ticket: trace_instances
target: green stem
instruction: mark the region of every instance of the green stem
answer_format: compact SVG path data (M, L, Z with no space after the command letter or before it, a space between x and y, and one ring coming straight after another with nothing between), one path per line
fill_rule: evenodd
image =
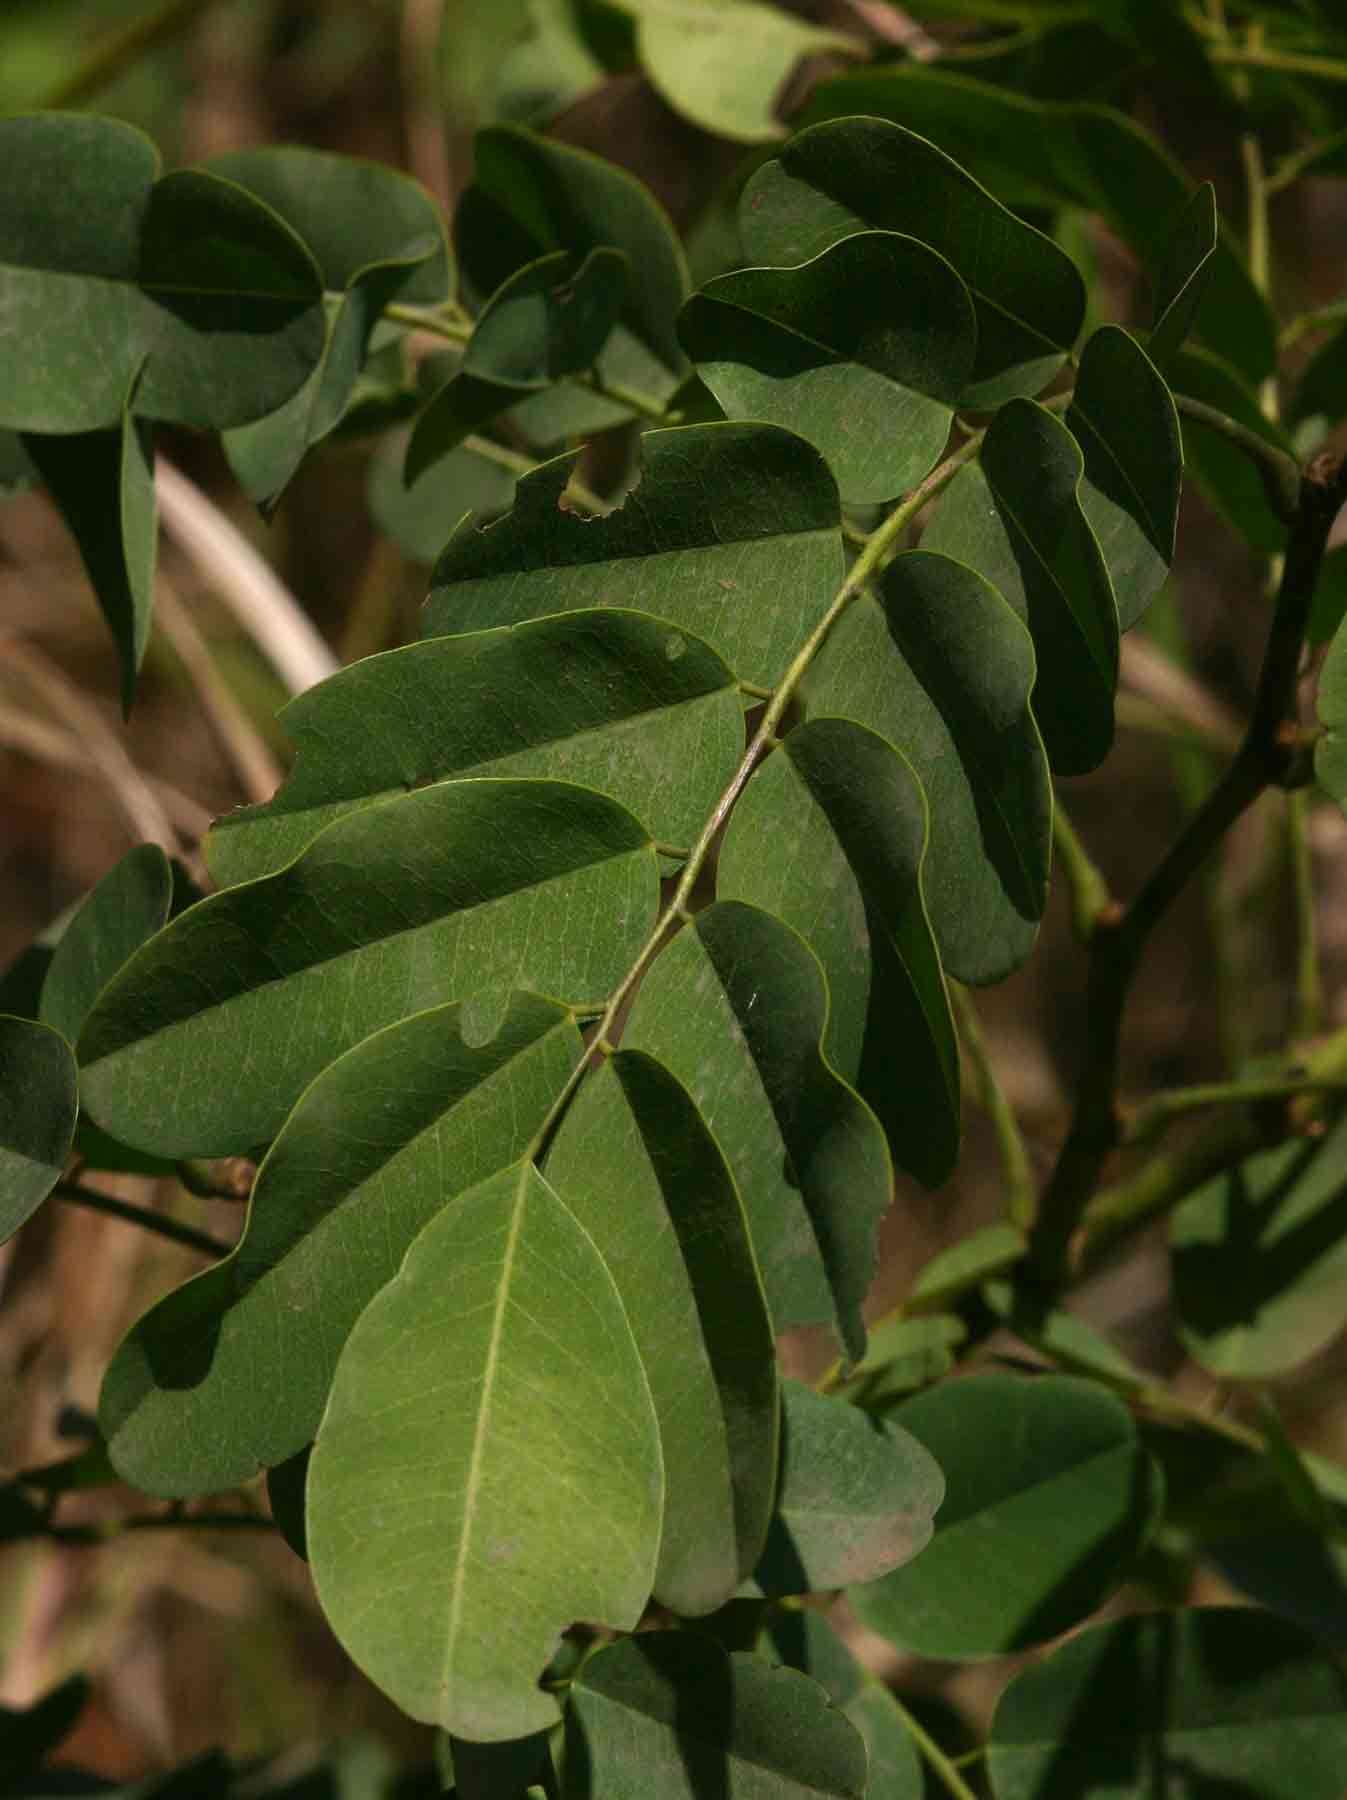
M1053 809L1053 843L1057 859L1070 891L1074 928L1082 943L1088 943L1101 917L1107 916L1116 907L1105 879L1083 844L1058 797Z
M833 628L884 563L885 557L914 517L979 452L983 434L979 433L942 461L884 520L868 539L821 618L795 656L766 705L757 728L735 772L703 826L670 897L636 959L616 987L598 1023L592 1043L603 1051L612 1052L611 1033L646 971L665 941L690 917L689 902L718 837L753 772L777 742L777 731L799 686ZM535 1136L534 1150L546 1143L589 1066L588 1054L575 1067Z
M231 1246L205 1232L150 1209L109 1196L76 1183L62 1180L52 1190L53 1196L72 1204L116 1218L215 1258L228 1256Z
M1157 1095L1137 1111L1123 1134L1123 1142L1129 1145L1152 1143L1171 1123L1193 1111L1226 1106L1239 1106L1291 1100L1304 1096L1347 1094L1347 1084L1340 1078L1289 1074L1283 1077L1271 1077L1224 1083L1199 1084Z
M493 463L520 478L531 474L539 465L535 460L492 439L478 434L469 434L463 441L462 447L482 459ZM601 516L609 510L609 503L572 474L568 484L569 492L585 509Z
M1347 145L1347 132L1335 132L1326 138L1315 140L1300 149L1283 157L1265 179L1265 191L1271 195L1294 183L1303 173L1317 162ZM1290 340L1283 334L1283 345Z
M1258 432L1199 400L1176 393L1175 404L1178 411L1217 432L1247 456L1255 465L1262 481L1267 499L1277 517L1288 525L1294 518L1299 493L1300 469L1294 458Z
M1320 308L1304 313L1289 321L1280 333L1279 346L1284 350L1294 346L1303 337L1311 333L1347 321L1347 300L1339 300Z
M97 45L88 57L51 91L41 105L43 109L72 108L108 86L136 63L143 55L170 40L213 4L215 0L164 0L156 9L132 21Z
M940 1747L893 1691L885 1688L891 1704L916 1747L942 1785L955 1800L977 1800L973 1789L965 1782L954 1762Z
M1130 987L1152 931L1233 824L1280 775L1286 763L1285 725L1293 716L1299 663L1312 596L1332 523L1347 493L1347 468L1339 458L1319 457L1305 473L1250 722L1243 743L1230 766L1128 908L1116 919L1107 914L1098 920L1091 938L1087 1002L1087 1046L1073 1119L1040 1208L1024 1269L1026 1284L1040 1297L1057 1293L1065 1279L1071 1240L1121 1131L1116 1102L1123 1017Z
M1014 1112L995 1071L976 1009L969 993L960 983L949 983L962 1042L968 1054L976 1078L980 1100L995 1134L1005 1191L1007 1216L1012 1224L1025 1232L1031 1227L1036 1203L1036 1185L1025 1142Z
M611 382L592 371L572 373L564 379L628 409L655 424L666 425L676 423L681 415L668 410L653 397L623 384ZM460 348L464 347L472 336L473 324L450 319L441 312L393 302L383 308L383 318L424 331Z
M1240 67L1303 75L1331 82L1347 82L1347 60L1322 57L1264 46L1255 48L1232 43L1218 44L1209 46L1208 54L1214 62Z

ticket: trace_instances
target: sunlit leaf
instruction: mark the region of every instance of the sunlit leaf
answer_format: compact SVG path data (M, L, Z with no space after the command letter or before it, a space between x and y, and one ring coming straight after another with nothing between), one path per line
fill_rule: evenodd
M489 1043L465 1042L463 1006L449 1005L418 1014L371 1036L331 1064L303 1094L259 1170L243 1235L232 1255L163 1298L139 1320L117 1351L105 1376L100 1403L101 1426L121 1475L146 1492L179 1497L228 1489L298 1453L316 1434L338 1355L363 1308L395 1273L410 1242L453 1195L516 1161L526 1150L580 1055L580 1037L565 1010L535 997L519 995ZM256 1371L264 1364L285 1368L285 1380L259 1394Z
M635 1343L612 1278L589 1237L536 1171L522 1164L457 1197L416 1239L397 1276L364 1311L342 1354L309 1472L308 1531L311 1567L322 1608L352 1659L411 1716L479 1741L523 1736L554 1723L557 1704L535 1686L562 1629L578 1618L630 1631L649 1598L659 1540L663 1480L656 1420Z
M778 1404L774 1341L742 1206L720 1151L681 1085L651 1058L627 1049L587 1082L566 1116L546 1163L546 1178L594 1242L618 1285L643 1360L659 1422L666 1474L665 1514L654 1595L683 1616L707 1613L727 1600L759 1557L770 1517L775 1477Z
M309 1080L339 1055L382 1026L451 1000L472 1000L464 1030L478 1044L494 1035L510 990L523 987L583 1006L610 992L649 930L658 892L654 846L629 813L589 790L561 783L487 780L443 783L376 804L327 827L296 862L272 876L224 891L188 910L134 956L101 997L80 1038L82 1098L99 1124L129 1143L165 1154L230 1154L251 1149L274 1134ZM595 916L610 922L604 934L591 929Z
M719 277L690 299L679 320L680 337L699 374L730 416L767 419L802 435L823 451L845 501L858 504L889 500L916 485L944 449L955 409L973 371L978 325L967 287L946 261L919 241L890 232L862 231L835 243L799 268L742 270Z

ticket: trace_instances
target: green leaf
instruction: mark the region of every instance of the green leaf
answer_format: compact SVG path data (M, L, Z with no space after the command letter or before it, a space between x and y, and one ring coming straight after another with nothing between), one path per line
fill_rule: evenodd
M1220 433L1189 415L1180 415L1185 468L1221 517L1256 549L1275 555L1286 547L1286 524L1272 511L1261 476L1245 452ZM1209 352L1189 346L1176 353L1166 372L1174 393L1208 404L1293 457L1295 452L1289 437L1264 415L1256 394L1235 370Z
M1073 264L1053 242L1009 212L961 167L930 142L898 126L873 118L845 118L813 126L793 137L777 159L755 172L744 189L740 217L746 253L755 263L800 264L852 233L872 228L911 235L945 258L971 292L977 322L977 358L960 404L975 409L991 409L1014 395L1039 391L1058 369L1081 327L1085 304L1084 286Z
M1103 326L1086 343L1066 424L1079 444L1086 467L1080 502L1101 548L1112 581L1120 628L1125 631L1137 622L1167 578L1173 556L1183 465L1182 444L1172 396L1153 364L1133 338L1116 326Z
M930 139L1010 205L1076 206L1099 215L1138 253L1155 287L1163 280L1173 221L1191 197L1191 179L1178 161L1130 117L1108 107L1071 101L1038 101L976 79L910 64L838 78L815 89L802 121L833 120L862 112L893 121ZM1217 248L1196 324L1197 336L1256 384L1272 372L1277 358L1276 323L1240 252L1225 233ZM1078 62L1070 68L1078 83ZM957 256L949 259L964 272Z
M1213 262L1219 243L1219 227L1214 188L1210 182L1203 182L1172 224L1164 255L1154 271L1153 323L1148 344L1149 355L1159 369L1166 369L1192 329L1213 270Z
M331 298L323 358L294 398L270 416L226 434L224 443L232 468L251 498L267 507L275 502L311 446L333 429L349 402L383 308L395 299L434 305L450 293L453 283L442 216L432 197L407 175L381 164L296 146L270 146L225 152L207 166L263 201L305 242L318 265L325 289Z
M259 1169L243 1236L230 1256L163 1298L138 1321L117 1351L104 1379L99 1416L114 1462L125 1479L146 1492L177 1498L232 1488L299 1452L316 1434L341 1349L362 1310L395 1274L408 1245L454 1194L485 1179L523 1155L582 1053L579 1034L565 1010L533 996L515 995L499 1031L486 1044L466 1042L464 1006L435 1007L372 1035L327 1067L303 1094ZM285 1369L285 1380L259 1405L257 1371L262 1365Z
M6 290L6 328L0 347L0 415L10 427L34 433L78 433L115 425L135 375L144 367L134 406L141 416L211 430L237 425L276 409L300 388L322 356L325 332L320 275L307 250L274 213L230 182L199 171L179 171L158 179L158 152L140 132L115 120L51 113L0 120L0 160L9 176L0 214L0 266Z
M1023 1377L987 1373L943 1384L909 1401L890 1416L927 1448L945 1474L946 1493L931 1544L915 1562L849 1594L862 1621L904 1649L926 1657L965 1659L1007 1654L1053 1638L1092 1612L1116 1585L1147 1538L1159 1506L1161 1483L1124 1404L1092 1383L1065 1376Z
M553 252L517 270L488 300L466 347L458 372L434 395L415 424L407 452L405 479L412 484L432 465L458 447L466 436L516 404L522 393L543 391L568 375L584 372L594 366L618 319L629 287L630 264L624 252L599 246L581 258L566 251Z
M712 1641L689 1632L651 1632L610 1645L587 1660L573 1686L568 1714L563 1792L568 1800L603 1794L605 1800L701 1800L710 1795L733 1795L737 1800L863 1800L867 1782L866 1747L855 1730L816 1684L788 1667L773 1668L748 1653L729 1656Z
M956 1348L967 1339L967 1328L956 1315L939 1313L928 1316L892 1319L869 1331L866 1356L840 1391L868 1411L880 1411L939 1379L953 1367Z
M38 1018L73 1044L98 996L134 952L167 923L173 896L173 869L161 848L145 843L131 850L94 888L71 919L57 945L43 985Z
M89 1699L90 1685L85 1677L75 1674L50 1690L37 1701L25 1708L0 1707L0 1768L5 1782L36 1770L40 1762L69 1736Z
M1136 1393L1148 1386L1148 1379L1110 1339L1064 1307L1049 1308L1045 1314L1035 1303L1023 1307L1011 1282L988 1282L981 1290L981 1299L1021 1340L1049 1356L1063 1372L1092 1377L1117 1390Z
M1298 426L1313 420L1321 421L1324 429L1330 429L1347 417L1347 325L1334 331L1317 348L1301 373L1287 404L1285 417L1289 426Z
M585 40L572 0L465 0L442 14L438 51L439 79L446 113L460 130L499 121L521 124L544 123L604 80L605 69Z
M525 254L506 251L504 267L499 260L505 247L499 239L485 253L497 263L494 275L483 284L473 266L482 256L459 239L469 274L482 291L493 291L512 270L546 252L564 250L581 259L598 247L624 251L630 263L630 287L623 313L624 324L675 377L685 367L673 324L687 292L687 274L681 246L663 209L643 185L624 170L588 152L511 126L493 126L478 133L474 143L476 187L504 216Z
M141 377L133 375L118 425L60 436L24 435L24 448L74 537L100 607L112 633L120 660L123 711L129 714L152 619L158 539L152 430L132 411Z
M702 911L656 960L640 989L623 1036L624 1048L642 1050L665 1065L687 1090L724 1154L743 1199L774 1325L829 1322L852 1357L864 1352L861 1306L875 1271L877 1222L889 1203L892 1177L883 1133L867 1107L834 1073L820 1050L827 1021L827 991L819 964L804 942L786 925L754 907L727 900Z
M1055 1794L1129 1800L1163 1793L1177 1800L1210 1800L1215 1793L1339 1800L1347 1757L1347 1694L1341 1673L1309 1637L1275 1616L1256 1609L1210 1608L1131 1618L1090 1629L1018 1675L1002 1695L993 1722L987 1765L998 1800L1039 1800L1050 1781Z
M859 505L889 500L916 485L944 450L955 409L973 371L978 325L969 292L947 261L917 240L890 232L863 231L842 239L799 268L742 270L716 278L690 300L679 318L680 337L699 374L730 416L765 419L799 433L823 451L845 501Z
M945 971L969 983L999 980L1028 956L1046 900L1051 846L1051 788L1042 742L1028 701L1036 674L1032 640L1007 603L978 574L945 556L917 550L896 557L881 580L881 599L860 598L834 627L801 687L806 714L849 717L889 740L911 765L930 803L931 838L923 869L923 890Z
M365 1310L343 1351L310 1467L308 1525L311 1565L321 1606L350 1656L406 1713L463 1737L490 1741L527 1735L556 1721L557 1704L534 1686L562 1630L578 1618L630 1631L649 1597L659 1539L663 1484L657 1425L638 1352L619 1295L594 1244L536 1170L521 1164L460 1195L416 1238L398 1274Z
M13 498L30 487L39 477L18 433L0 429L0 502Z
M599 788L643 820L654 838L671 845L690 845L733 772L744 745L742 702L730 671L706 645L644 614L607 610L570 613L502 629L428 640L365 659L293 700L279 715L299 749L295 769L274 800L225 815L212 832L207 853L216 882L231 884L272 873L290 861L328 824L387 796L448 776L549 776Z
M777 110L784 88L803 57L840 54L865 55L865 40L812 24L754 0L615 0L615 4L635 18L637 57L650 82L675 111L705 132L739 143L767 143L786 135Z
M1227 1380L1259 1380L1281 1375L1303 1363L1334 1338L1347 1320L1347 1199L1342 1160L1347 1143L1346 1114L1323 1139L1288 1143L1258 1154L1196 1190L1172 1216L1170 1230L1174 1294L1183 1343L1198 1362Z
M665 1606L686 1617L706 1614L727 1601L759 1557L771 1516L777 1449L778 1402L774 1340L740 1199L724 1159L684 1088L653 1059L631 1050L620 1052L586 1082L566 1115L546 1163L546 1178L595 1244L618 1285L644 1365L659 1423L666 1476L665 1512L654 1594Z
M841 1400L822 1397L798 1382L784 1385L780 1483L770 1533L749 1590L771 1596L822 1592L876 1579L913 1560L931 1540L934 1518L945 1493L940 1468L917 1440L895 1425L875 1419Z
M562 509L560 502L576 458L560 457L520 480L514 512L487 530L460 529L436 564L422 629L427 637L481 629L598 605L635 608L667 619L709 643L743 681L774 686L839 586L845 572L836 486L816 450L793 435L770 425L730 423L649 432L642 440L643 472L639 487L621 509L600 520L586 520Z
M1318 648L1327 643L1335 636L1347 612L1347 546L1338 546L1328 552L1321 564L1306 635L1310 647Z
M1025 1236L1016 1226L998 1223L975 1230L932 1257L922 1267L913 1283L905 1304L908 1309L927 1309L948 1303L979 1286L990 1277L1003 1272L1021 1259L1026 1251Z
M1029 400L1012 400L996 414L984 441L979 461L965 466L941 500L921 542L924 549L940 551L976 570L1007 599L1033 638L1038 676L1032 696L1051 766L1058 774L1084 774L1099 765L1111 747L1118 666L1118 613L1102 553L1083 509L1084 460L1073 436L1055 416Z
M446 1753L440 1761L441 1780L452 1778L455 1800L549 1800L556 1792L550 1749L551 1734L545 1730L528 1736L491 1743L476 1743L460 1738L441 1738Z
M367 501L373 522L410 560L432 566L454 532L470 514L480 523L508 510L515 494L516 473L465 445L429 468L408 488L403 479L407 433L394 431L383 440L371 461L367 484Z
M926 803L912 771L883 739L848 720L813 719L788 733L781 751L759 768L731 817L718 863L717 895L748 902L783 919L804 937L823 965L830 996L824 1052L841 1077L861 1087L884 1123L895 1159L931 1186L946 1180L957 1159L960 1117L958 1050L945 986L922 894L921 876L927 845ZM867 1012L872 1053L879 1044L882 1077L864 1084Z
M307 1562L308 1558L306 1525L307 1481L312 1445L306 1445L299 1451L266 1471L266 1492L273 1519L287 1546L299 1557Z
M1336 1532L1293 1523L1245 1530L1202 1543L1202 1554L1243 1596L1295 1623L1340 1653L1347 1649L1347 1549Z
M869 1767L866 1800L921 1800L923 1789L922 1768L916 1751L885 1686L857 1662L824 1616L812 1608L774 1609L757 1653L772 1662L779 1661L818 1682L861 1735L866 1745Z
M1314 768L1319 785L1343 808L1347 810L1347 631L1339 630L1333 639L1321 670L1317 698L1318 720L1325 729L1314 747Z
M60 1176L72 1143L77 1107L77 1070L67 1041L45 1025L0 1014L0 1243L12 1236L40 1206Z
M608 994L631 963L653 920L658 881L655 849L631 815L590 790L551 781L446 782L379 803L328 826L295 863L272 876L215 894L180 916L133 958L101 997L80 1038L82 1096L97 1122L126 1142L167 1155L245 1152L273 1135L308 1082L338 1055L384 1025L451 1000L473 1000L464 1030L478 1044L493 1036L511 988L531 989L583 1007ZM612 921L607 933L595 937L593 918Z

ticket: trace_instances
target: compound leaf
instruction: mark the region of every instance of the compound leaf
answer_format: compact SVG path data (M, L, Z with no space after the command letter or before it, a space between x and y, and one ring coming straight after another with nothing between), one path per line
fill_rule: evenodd
M386 1024L452 1000L473 1001L464 1031L477 1044L493 1035L511 989L538 991L581 1006L606 995L629 967L654 918L658 876L654 846L630 814L591 790L553 781L445 782L374 805L328 826L296 860L277 874L227 890L191 907L135 955L100 998L81 1036L82 1097L95 1119L120 1140L164 1154L216 1155L247 1151L272 1136L307 1083L338 1055ZM592 930L595 915L612 922L605 935Z
M176 1497L226 1490L295 1455L315 1436L341 1348L365 1305L395 1274L409 1243L451 1197L519 1159L563 1087L581 1052L580 1036L564 1009L531 995L514 995L499 1031L484 1045L465 1042L463 1005L434 1008L375 1033L327 1067L303 1094L259 1169L243 1236L230 1256L158 1301L125 1337L106 1374L99 1408L104 1434L121 1475L147 1492ZM261 1367L284 1368L284 1380L258 1386Z
M339 1639L359 1666L412 1717L482 1742L524 1736L556 1722L557 1704L535 1686L562 1630L579 1618L627 1631L635 1626L650 1593L659 1541L663 1480L657 1425L638 1352L619 1295L594 1244L536 1170L521 1164L458 1196L415 1240L397 1276L364 1311L342 1353L309 1471L308 1546L319 1600Z

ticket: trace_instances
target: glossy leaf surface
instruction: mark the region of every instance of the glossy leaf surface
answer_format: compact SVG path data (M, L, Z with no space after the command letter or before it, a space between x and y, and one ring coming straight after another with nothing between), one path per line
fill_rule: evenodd
M373 805L326 828L296 862L272 876L218 893L183 914L132 960L101 997L81 1036L82 1096L96 1120L120 1139L165 1154L228 1154L248 1150L275 1133L300 1092L326 1064L377 1029L435 1005L471 999L467 1035L479 1042L492 1036L510 990L519 987L583 1005L607 993L630 963L653 918L658 883L654 848L631 815L590 790L552 782L475 781L443 783ZM597 938L590 927L596 911L612 925Z
M816 1684L788 1667L773 1668L748 1653L729 1656L712 1641L689 1632L644 1633L602 1649L586 1662L573 1687L568 1715L564 1791L567 1800L598 1794L614 1800L699 1800L716 1792L744 1800L863 1800L867 1776L866 1751L860 1736Z
M144 844L130 851L96 886L71 919L55 949L42 988L38 1018L74 1043L86 1018L103 989L134 952L167 922L173 897L173 869L159 846Z
M922 872L925 898L945 969L956 978L975 983L999 979L1028 956L1046 900L1051 833L1051 797L1045 753L1029 701L1037 673L1031 638L1006 601L976 573L943 555L918 550L895 557L882 578L881 600L859 599L830 634L800 689L808 716L833 715L852 719L889 740L912 766L930 805L931 838Z
M830 1322L850 1355L859 1356L865 1347L861 1305L875 1270L877 1222L890 1201L891 1172L883 1135L870 1110L832 1070L821 1051L827 1013L826 986L817 960L793 930L759 909L729 900L702 911L654 963L640 990L623 1037L624 1048L643 1050L666 1066L685 1087L723 1152L742 1195L774 1325Z
M1085 347L1066 423L1080 446L1086 466L1080 501L1103 553L1113 585L1120 628L1125 631L1137 622L1165 581L1173 555L1182 472L1182 447L1173 400L1160 375L1136 341L1118 327L1106 326L1094 333Z
M1203 1800L1222 1792L1305 1800L1338 1800L1347 1753L1347 1695L1341 1674L1313 1640L1275 1615L1254 1609L1211 1608L1130 1618L1084 1632L1014 1679L997 1706L987 1762L997 1800L1038 1800L1055 1771L1069 1768L1069 1778L1055 1778L1054 1792L1112 1800L1132 1800L1162 1792L1176 1800Z
M597 1246L621 1294L644 1365L659 1423L666 1475L664 1522L654 1592L661 1602L684 1616L704 1615L726 1601L759 1557L771 1513L777 1448L778 1400L774 1341L743 1209L725 1161L684 1088L654 1060L631 1050L621 1051L585 1083L566 1115L546 1163L546 1178Z
M0 1243L9 1238L40 1206L60 1176L71 1145L77 1109L77 1071L68 1043L53 1030L28 1020L0 1014Z
M995 415L977 461L962 470L941 500L921 541L924 549L940 551L981 573L1007 600L1031 631L1037 666L1034 708L1053 770L1064 775L1088 772L1103 760L1111 746L1118 663L1118 616L1107 566L1082 506L1084 462L1073 436L1055 416L1029 400L1012 400Z
M668 619L709 643L742 681L774 685L841 582L843 571L839 505L834 483L818 453L794 435L765 424L719 424L650 432L642 439L643 471L640 485L622 508L602 520L586 521L558 505L575 459L562 457L520 480L514 511L493 527L458 531L435 566L423 627L425 636L470 631L598 605L634 608Z
M463 1006L433 1008L374 1034L330 1065L304 1093L259 1169L244 1234L232 1255L158 1301L124 1339L105 1376L100 1404L102 1428L121 1474L146 1492L179 1497L228 1489L295 1455L316 1434L340 1351L362 1310L394 1275L411 1240L460 1190L475 1185L522 1156L581 1054L579 1034L563 1009L533 996L515 995L500 1029L485 1045L465 1042ZM283 1366L286 1379L258 1388L258 1369Z
M960 1118L958 1054L949 1004L922 893L922 867L928 842L925 800L908 764L879 736L846 720L819 718L798 726L755 776L730 819L718 863L717 892L722 898L743 900L767 910L797 930L818 956L827 978L830 1002L825 1050L832 1065L847 1081L858 1082L885 1124L895 1158L932 1186L947 1177L957 1156ZM867 1014L872 1052L884 1066L884 1078L864 1086Z
M970 408L990 408L1018 393L1035 393L1053 376L1078 333L1084 315L1084 287L1074 265L1048 238L1015 217L940 149L912 132L877 118L849 118L816 125L794 136L780 156L750 177L741 204L741 227L747 253L754 262L792 265L807 261L838 240L869 228L904 233L922 241L948 261L972 294L977 322L977 359L961 403Z
M771 1596L824 1592L879 1578L916 1557L931 1540L933 1521L944 1495L944 1481L937 1463L915 1438L891 1423L877 1421L844 1401L821 1396L797 1381L784 1384L780 1483L770 1534L753 1578L752 1590Z
M863 231L839 241L796 269L753 268L720 276L691 298L679 319L680 337L699 374L731 417L766 419L798 433L822 450L846 502L860 504L890 500L917 484L945 447L955 407L973 371L977 342L977 322L968 289L945 260L916 239L889 232Z
M1159 1501L1158 1480L1125 1406L1093 1384L1058 1375L1030 1379L987 1373L943 1384L905 1403L890 1417L926 1447L945 1474L946 1490L932 1542L916 1561L849 1595L862 1621L905 1649L937 1658L972 1658L1005 1654L1052 1638L1090 1613L1119 1581L1149 1532Z
M294 858L325 825L377 800L447 776L547 776L600 788L639 817L655 838L673 845L690 844L743 754L743 706L730 671L706 645L653 618L618 610L571 613L503 629L428 640L364 659L292 701L280 716L298 749L297 766L274 800L225 815L211 835L208 857L215 880L230 884L273 872Z
M6 289L6 329L0 351L0 418L11 427L40 434L85 432L115 425L137 370L145 370L135 397L138 414L185 425L218 429L246 422L284 403L305 381L324 352L324 317L320 276L308 252L273 212L231 183L197 170L159 176L158 152L140 132L115 120L50 113L0 120L0 161L9 173L6 205L0 212L0 266Z
M648 1599L658 1549L663 1483L657 1427L638 1352L617 1290L592 1241L536 1171L521 1164L460 1195L416 1239L399 1273L363 1313L342 1354L309 1472L308 1531L311 1566L323 1610L351 1657L412 1717L484 1742L527 1735L556 1721L557 1703L535 1686L562 1629L579 1618L630 1631Z

